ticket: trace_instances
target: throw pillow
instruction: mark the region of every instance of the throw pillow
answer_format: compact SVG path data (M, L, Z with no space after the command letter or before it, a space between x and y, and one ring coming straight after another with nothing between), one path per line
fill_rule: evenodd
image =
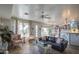
M61 43L63 39L62 38L58 38L56 41L56 43L61 44Z

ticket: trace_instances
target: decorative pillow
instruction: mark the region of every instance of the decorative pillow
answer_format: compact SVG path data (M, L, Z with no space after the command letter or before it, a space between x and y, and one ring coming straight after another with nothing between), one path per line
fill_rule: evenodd
M42 40L46 40L46 39L45 35L43 38L42 36Z
M49 37L49 39L50 41L55 43L57 38L53 37Z
M56 43L61 44L61 43L63 39L62 38L58 38L56 41Z
M39 41L43 39L41 38L40 36Z

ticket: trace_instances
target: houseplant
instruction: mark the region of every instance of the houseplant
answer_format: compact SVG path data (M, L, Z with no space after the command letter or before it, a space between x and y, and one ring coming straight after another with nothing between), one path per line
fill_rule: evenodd
M2 45L4 46L4 45L6 45L4 48L8 49L10 47L10 42L11 42L11 34L12 34L12 31L9 30L8 26L6 26L2 29L1 38L2 38ZM6 47L7 46L7 48ZM8 46L7 46L8 45Z

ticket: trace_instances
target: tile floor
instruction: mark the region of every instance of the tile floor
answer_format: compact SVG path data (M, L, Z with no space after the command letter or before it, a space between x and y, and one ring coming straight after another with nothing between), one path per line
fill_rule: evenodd
M41 52L42 48L41 50L37 45L28 43L27 41L24 45L23 43L22 46L18 47L15 48L10 50L9 53L12 54L79 54L79 47L74 46L70 46L68 45L66 49L63 53L60 53L60 52L48 47L47 48L43 48L45 49ZM47 49L47 50L46 51L46 49Z

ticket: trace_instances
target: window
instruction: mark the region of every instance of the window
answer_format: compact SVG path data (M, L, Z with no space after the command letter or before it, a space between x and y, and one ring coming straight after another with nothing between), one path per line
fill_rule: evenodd
M18 21L18 34L21 34L21 37L28 37L29 35L29 24L21 21Z
M38 37L38 25L35 26L36 32L36 37Z
M41 31L41 35L44 36L48 36L49 34L48 28L43 27Z

